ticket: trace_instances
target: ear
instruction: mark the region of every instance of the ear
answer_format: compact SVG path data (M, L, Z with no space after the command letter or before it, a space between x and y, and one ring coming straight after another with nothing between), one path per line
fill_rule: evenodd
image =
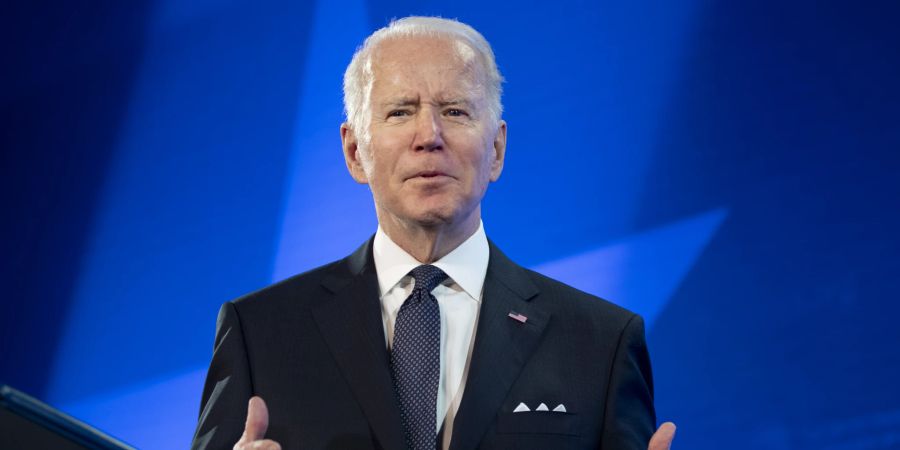
M368 180L360 158L358 140L353 130L347 122L341 125L340 130L343 152L346 164L351 176L357 183L364 184L368 184Z
M496 136L493 141L494 157L491 167L491 173L490 180L493 182L498 180L502 172L504 164L507 136L507 125L505 121L500 120Z

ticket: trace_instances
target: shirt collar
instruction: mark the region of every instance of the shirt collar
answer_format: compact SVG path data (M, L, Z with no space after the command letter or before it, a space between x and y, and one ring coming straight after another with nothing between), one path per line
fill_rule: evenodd
M480 301L489 259L489 248L482 222L476 232L451 252L432 264L442 270L471 297ZM382 297L395 286L416 267L422 264L395 243L379 226L373 242L373 256Z

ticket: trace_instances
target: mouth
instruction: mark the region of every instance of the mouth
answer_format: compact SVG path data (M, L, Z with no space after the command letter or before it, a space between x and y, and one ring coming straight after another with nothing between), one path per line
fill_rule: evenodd
M449 177L449 175L443 172L439 171L430 171L421 171L414 174L407 179L414 179L419 178L428 180L429 179L437 179L443 177Z

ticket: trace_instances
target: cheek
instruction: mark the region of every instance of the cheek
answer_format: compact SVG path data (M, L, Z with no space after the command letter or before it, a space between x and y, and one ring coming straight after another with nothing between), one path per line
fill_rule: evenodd
M403 151L409 147L411 142L414 138L414 134L404 126L393 127L388 130L380 130L374 134L369 148L371 157L377 166L392 165Z
M391 174L395 171L398 153L395 151L396 147L392 146L390 142L386 142L382 141L375 145L368 146L368 152L364 166L365 171L370 183L379 184L385 184L389 182Z

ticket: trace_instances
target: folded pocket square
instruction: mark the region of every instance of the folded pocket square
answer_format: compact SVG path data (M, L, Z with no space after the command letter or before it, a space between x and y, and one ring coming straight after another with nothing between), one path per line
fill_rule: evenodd
M525 402L521 402L513 411L513 413L528 412L532 411ZM543 412L550 411L548 407L545 403L540 403L540 405L533 411L538 412ZM559 404L551 411L556 412L561 412L565 413L567 410L564 404Z

